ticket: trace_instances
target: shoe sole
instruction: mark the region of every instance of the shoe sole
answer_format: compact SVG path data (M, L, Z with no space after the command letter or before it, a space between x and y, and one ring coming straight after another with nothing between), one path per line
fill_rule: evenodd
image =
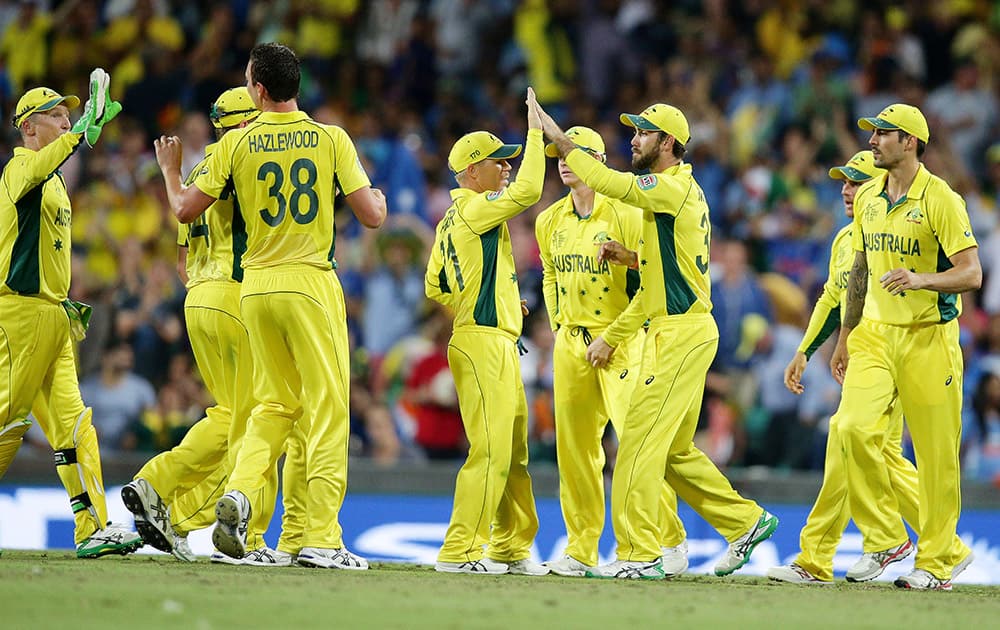
M896 579L893 583L895 587L910 590L923 590L946 591L952 591L952 585L950 581L942 584L942 586L935 588L926 588L913 586L902 577Z
M788 579L770 574L769 572L766 577L770 580L783 583L810 586L832 586L835 582L829 581L793 579Z
M121 494L124 505L134 516L137 530L145 543L161 551L168 553L174 553L170 533L163 530L156 522L155 517L150 518L154 510L152 505L147 504L142 494L134 486L127 485L122 488ZM160 499L157 508L163 513L166 513L165 505Z
M730 575L744 566L748 563L754 550L760 544L771 537L776 530L779 524L779 518L771 514L771 519L763 533L756 540L752 541L744 558L741 563L730 569L721 572L716 569L715 575L721 577Z
M910 542L907 547L888 559L877 571L872 574L866 574L863 576L845 576L846 581L853 583L859 583L873 580L881 575L889 565L902 560L912 554L914 547Z
M138 550L144 544L141 538L139 540L120 545L107 545L96 548L92 551L83 552L77 551L77 559L93 559L115 554L125 556Z
M216 512L217 523L212 534L213 544L217 550L230 557L240 560L245 557L246 553L245 541L240 540L238 533L240 518L238 502L230 497L224 496L217 501Z
M550 573L554 575L565 577L586 577L586 571L560 571L554 570L550 568Z
M301 566L312 568L337 569L358 571L367 570L368 566L355 567L338 564L320 557L308 556L303 557L300 553L296 562Z
M482 575L504 575L509 573L509 570L501 572L499 571L470 571L455 567L442 566L441 564L435 564L435 571L438 572L453 574Z

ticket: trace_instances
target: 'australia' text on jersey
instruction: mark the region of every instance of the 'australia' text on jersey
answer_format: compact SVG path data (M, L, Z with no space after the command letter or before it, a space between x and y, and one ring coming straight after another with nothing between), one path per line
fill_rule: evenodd
M919 239L882 232L884 233L864 234L864 245L866 250L873 251L885 251L905 255L920 256L921 252Z
M610 274L609 263L605 261L598 263L596 257L577 254L559 254L552 257L553 266L560 272L573 272L593 274Z

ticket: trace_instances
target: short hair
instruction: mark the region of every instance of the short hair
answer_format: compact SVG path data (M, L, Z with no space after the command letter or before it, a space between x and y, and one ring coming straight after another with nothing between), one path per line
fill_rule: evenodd
M292 49L282 44L271 42L256 45L250 53L251 71L251 78L253 83L263 85L267 90L270 99L276 102L283 102L298 98L300 82L300 61Z
M917 140L917 145L916 154L918 158L923 156L926 149L926 142L920 139L913 136ZM908 133L901 129L897 129L898 137L901 142L913 135Z
M675 137L674 138L674 142L672 146L672 155L678 159L682 159L686 153L686 146ZM659 140L661 142L665 141L670 134L662 130L658 130Z

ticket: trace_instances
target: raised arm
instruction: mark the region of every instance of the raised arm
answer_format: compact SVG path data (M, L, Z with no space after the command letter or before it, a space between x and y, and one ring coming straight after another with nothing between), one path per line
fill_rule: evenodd
M154 141L154 147L158 164L163 175L169 204L175 216L180 223L192 223L216 200L195 186L184 186L181 177L182 143L176 136L162 136Z

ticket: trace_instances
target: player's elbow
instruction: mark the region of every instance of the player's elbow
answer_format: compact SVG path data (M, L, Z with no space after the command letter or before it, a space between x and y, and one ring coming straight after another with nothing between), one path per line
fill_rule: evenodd
M190 224L201 214L193 208L181 202L173 207L175 217L179 223L186 224Z
M381 206L380 208L374 208L358 214L358 219L364 227L371 229L377 229L384 223L387 213L385 206Z
M979 290L982 286L983 275L981 267L977 265L970 271L969 283L966 290L971 291Z

